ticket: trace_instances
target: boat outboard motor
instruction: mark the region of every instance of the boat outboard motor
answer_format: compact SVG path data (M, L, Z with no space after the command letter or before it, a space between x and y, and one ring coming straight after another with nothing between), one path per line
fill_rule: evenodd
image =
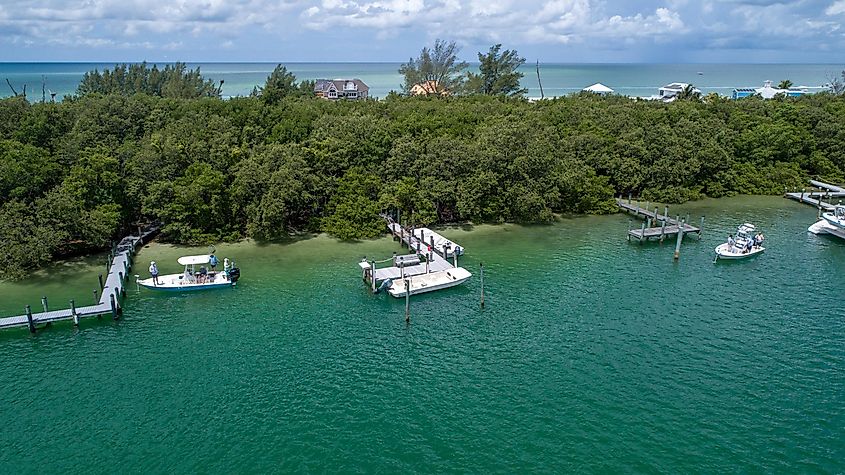
M234 283L237 282L240 276L240 272L239 268L235 267L228 271L228 274L230 281Z

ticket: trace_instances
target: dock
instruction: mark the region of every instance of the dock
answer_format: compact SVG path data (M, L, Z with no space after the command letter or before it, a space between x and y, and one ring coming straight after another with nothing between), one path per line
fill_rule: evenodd
M701 218L701 227L696 227L688 224L689 217L683 219L679 216L673 219L668 213L668 206L664 206L664 215L659 214L657 206L652 212L649 201L644 205L639 201L632 201L629 197L628 202L618 197L617 204L621 210L644 220L643 224L640 229L629 229L627 236L629 241L633 238L640 242L655 239L662 242L667 238L677 237L677 235L696 234L700 239L704 221L704 217Z
M427 228L405 228L387 215L383 215L389 231L395 240L408 249L408 253L401 255L395 254L390 258L379 261L364 259L358 264L362 271L362 279L367 282L374 293L378 293L381 289L378 284L390 285L394 281L401 281L418 276L429 276L433 278L442 273L453 273L457 270L467 272L458 267L458 257L464 253L462 247Z
M833 211L835 205L830 202L831 198L841 198L845 197L845 188L815 180L808 180L812 188L808 192L805 188L800 191L786 192L784 196L802 203L808 204L822 211Z
M78 325L81 319L91 317L100 317L104 315L111 315L116 321L122 313L122 298L126 295L125 283L128 278L137 246L142 245L150 240L160 230L156 224L145 229L139 228L138 234L125 237L115 246L109 256L105 281L100 274L98 289L94 290L94 305L76 307L76 301L71 300L69 308L49 311L46 298L42 299L42 312L32 312L31 307L27 306L24 314L10 317L0 318L0 329L20 327L28 327L31 333L35 333L38 325L45 325L64 320L72 320L74 325Z

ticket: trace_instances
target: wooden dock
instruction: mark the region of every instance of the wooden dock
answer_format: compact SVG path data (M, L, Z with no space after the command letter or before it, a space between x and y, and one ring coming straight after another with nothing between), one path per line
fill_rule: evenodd
M455 253L441 247L431 246L423 241L427 237L417 232L414 236L414 230L405 228L388 216L384 216L387 222L387 227L393 237L409 250L409 254L402 256L395 255L391 258L383 261L371 261L365 266L366 262L362 262L363 276L364 280L369 282L375 292L377 283L436 272L446 271L457 267L458 257ZM391 262L384 267L380 267L380 263ZM409 265L402 264L403 261L408 261Z
M629 241L633 238L641 242L656 239L662 242L667 238L676 237L680 231L682 235L689 234L696 234L700 240L704 219L701 217L701 227L692 226L679 216L673 219L668 213L668 207L664 207L664 215L659 214L658 208L654 206L654 211L650 211L651 205L648 201L645 205L639 201L624 200L620 198L616 201L621 210L644 220L643 226L639 229L630 229L627 236Z
M110 315L117 320L122 312L121 298L125 296L125 283L128 278L136 248L151 239L159 230L158 226L152 226L144 230L139 228L138 235L128 236L122 239L117 245L109 257L108 272L104 281L100 275L99 290L99 298L94 305L77 307L74 301L70 300L70 308L58 310L48 310L46 300L42 300L43 312L32 313L30 305L26 307L24 314L10 317L0 318L0 329L20 327L28 327L31 333L35 333L38 325L44 325L63 320L73 320L74 325L78 325L81 319L89 317L98 317L104 315ZM95 289L95 300L97 294Z
M809 191L803 189L800 191L786 192L785 197L798 201L800 203L808 204L822 211L832 211L835 205L830 202L831 198L841 198L845 197L845 188L811 179L809 182L812 187Z

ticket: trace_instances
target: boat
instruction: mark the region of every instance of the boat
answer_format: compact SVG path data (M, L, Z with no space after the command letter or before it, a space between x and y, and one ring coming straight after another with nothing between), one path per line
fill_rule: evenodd
M820 220L808 228L808 231L814 234L830 234L845 239L845 205L836 205L832 212L826 212L822 214Z
M137 284L146 288L163 291L188 291L228 287L234 286L240 278L240 270L232 263L231 267L222 271L208 271L206 267L211 261L211 255L181 256L177 261L185 270L181 273L162 275L158 277L157 281L151 277L146 279L136 279ZM200 266L199 271L196 266Z
M404 279L394 279L387 290L392 296L398 298L405 297L406 293L406 280L408 283L407 293L415 295L447 288L459 285L469 279L473 275L468 271L462 267L458 267L447 270L405 277Z
M716 257L714 262L719 259L735 260L748 258L759 254L765 251L764 246L753 246L750 250L746 250L749 242L753 242L754 236L756 232L756 228L753 224L745 223L738 227L735 238L735 245L731 246L729 243L723 243L715 248Z

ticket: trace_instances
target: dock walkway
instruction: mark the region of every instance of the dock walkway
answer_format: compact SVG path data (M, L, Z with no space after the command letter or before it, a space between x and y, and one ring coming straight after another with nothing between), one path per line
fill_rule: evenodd
M809 180L809 183L817 189L808 191L804 190L797 192L786 192L785 197L798 201L800 203L805 203L824 211L833 211L836 206L828 201L832 198L841 198L845 197L845 188L815 180Z
M75 302L71 300L71 307L67 309L48 311L33 313L28 305L25 314L10 317L0 318L0 329L19 327L29 327L30 332L34 333L38 324L48 324L63 320L73 320L74 324L78 325L80 319L111 314L115 320L122 312L121 297L125 295L125 285L137 246L146 242L154 236L159 230L159 226L151 226L144 230L139 228L138 235L127 236L120 241L111 255L109 269L105 281L101 280L100 293L99 299L95 305L76 307Z
M675 219L668 215L668 207L664 207L664 215L659 214L656 206L654 211L650 211L650 202L644 208L641 202L637 201L632 203L630 200L626 202L619 197L617 204L621 210L645 220L647 222L639 229L630 229L628 232L628 240L634 238L640 241L646 240L647 241L653 238L663 241L666 237L675 237L681 230L683 235L692 233L701 236L702 228L693 226L687 223L683 220ZM659 222L660 226L656 226Z

